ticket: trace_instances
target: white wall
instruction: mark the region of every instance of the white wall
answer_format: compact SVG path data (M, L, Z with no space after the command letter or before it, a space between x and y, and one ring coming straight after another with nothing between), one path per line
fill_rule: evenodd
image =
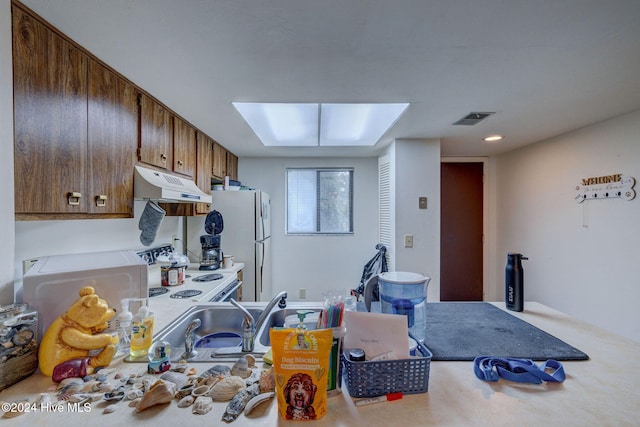
M289 301L299 301L299 288L307 288L307 301L322 301L322 293L327 290L345 290L355 288L359 282L364 265L376 253L375 248L377 241L377 158L239 158L239 180L245 184L269 193L271 197L272 213L273 289L274 294L285 289L289 294ZM354 234L335 236L285 236L285 172L287 167L354 167Z
M496 159L497 187L497 262L495 276L498 295L504 284L504 265L507 251L521 252L530 258L524 265L525 299L540 302L623 335L640 341L640 311L637 306L640 298L640 194L632 202L621 199L588 200L581 204L575 202L576 187L582 179L619 173L640 179L640 111L638 111L500 156ZM640 193L640 187L636 182L635 191Z
M10 0L0 0L0 152L4 153L0 157L0 238L3 247L0 258L0 305L8 304L13 302L13 276L14 254L13 247L15 243L13 203L14 199L13 184L14 180L13 163L13 127L12 54L11 15Z
M393 186L395 195L394 215L395 219L395 246L390 254L393 258L394 270L420 273L431 278L427 296L428 301L440 301L440 141L436 139L425 140L419 139L402 139L394 141L391 148L394 152L395 163L392 167ZM418 209L418 199L421 195L427 197L427 210ZM413 235L413 248L404 248L404 238L406 234Z

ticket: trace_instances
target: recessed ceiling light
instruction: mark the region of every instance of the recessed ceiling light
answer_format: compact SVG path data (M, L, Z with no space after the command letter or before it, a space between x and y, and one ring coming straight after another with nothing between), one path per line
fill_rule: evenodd
M503 139L503 136L501 135L495 134L497 135L491 135L487 136L484 138L482 139L486 142L495 142L499 141Z
M239 112L265 146L374 146L408 107L408 103L365 104L361 103L340 104L294 103L253 103L233 102L234 106Z

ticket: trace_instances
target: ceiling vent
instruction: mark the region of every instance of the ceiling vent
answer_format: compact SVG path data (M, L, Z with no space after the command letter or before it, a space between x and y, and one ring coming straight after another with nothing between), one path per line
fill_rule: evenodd
M453 123L453 125L461 125L472 126L478 123L494 113L495 112L472 112L467 115L459 120Z

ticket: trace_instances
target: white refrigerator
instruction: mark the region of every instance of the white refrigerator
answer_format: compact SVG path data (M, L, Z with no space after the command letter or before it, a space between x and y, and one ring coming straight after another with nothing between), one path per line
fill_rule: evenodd
M233 255L235 261L244 263L243 275L242 296L242 301L269 301L272 297L271 242L271 213L270 198L267 193L260 191L212 191L212 210L217 210L222 215L224 228L221 234L221 249L225 255Z

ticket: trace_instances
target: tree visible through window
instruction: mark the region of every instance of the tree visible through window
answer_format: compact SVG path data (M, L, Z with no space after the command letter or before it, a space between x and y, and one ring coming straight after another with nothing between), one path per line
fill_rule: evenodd
M287 234L347 234L353 232L353 169L287 169Z

